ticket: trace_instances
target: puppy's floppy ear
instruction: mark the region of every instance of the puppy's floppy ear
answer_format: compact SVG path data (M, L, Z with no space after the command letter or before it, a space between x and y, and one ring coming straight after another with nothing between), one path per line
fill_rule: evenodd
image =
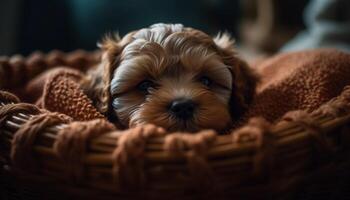
M249 67L247 63L239 58L236 53L234 47L234 42L228 33L219 33L214 39L214 41L222 58L224 62L229 68L232 74L233 82L232 89L232 93L230 102L231 112L232 117L236 119L240 117L248 107L254 98L256 86L259 80L259 79L255 72Z
M100 46L102 56L101 57L101 61L99 65L92 69L87 73L86 77L82 83L82 87L84 91L92 100L97 109L103 114L110 118L112 116L110 112L110 104L111 99L110 90L110 84L112 77L113 72L118 65L120 60L120 55L124 47L131 41L132 35L129 33L121 39L118 34L110 34L106 35L102 41L96 45ZM112 121L116 121L116 119L111 119Z

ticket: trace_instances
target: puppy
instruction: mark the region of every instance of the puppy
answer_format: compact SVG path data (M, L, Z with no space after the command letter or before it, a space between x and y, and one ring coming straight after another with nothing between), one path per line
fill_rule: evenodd
M219 34L214 38L196 29L185 27L180 24L155 24L147 28L134 31L121 38L117 36L108 36L99 44L103 52L101 64L95 69L89 73L84 85L84 89L93 100L98 109L116 123L126 128L142 124L151 123L163 127L169 131L186 131L193 132L202 129L214 129L218 131L228 130L234 121L238 119L244 112L254 96L256 83L258 79L246 63L236 56L233 46L233 42L227 34Z

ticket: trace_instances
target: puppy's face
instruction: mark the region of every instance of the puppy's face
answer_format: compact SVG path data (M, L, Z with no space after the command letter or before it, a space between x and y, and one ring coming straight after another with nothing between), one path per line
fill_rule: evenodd
M227 129L232 122L244 109L247 103L245 98L253 94L242 94L252 92L255 86L255 78L241 61L235 57L231 48L232 43L225 36L216 39L216 42L210 37L202 32L179 25L170 25L158 24L145 29L130 33L121 40L109 38L103 42L102 47L105 51L102 66L106 70L110 69L110 77L106 79L110 80L109 90L111 111L117 118L119 122L126 127L149 123L164 127L170 131L195 131L208 128L221 131ZM242 82L241 78L248 79Z

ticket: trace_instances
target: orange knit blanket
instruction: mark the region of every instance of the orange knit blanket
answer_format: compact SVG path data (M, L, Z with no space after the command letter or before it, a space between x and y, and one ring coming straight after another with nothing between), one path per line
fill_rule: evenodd
M236 125L244 124L248 119L254 116L261 116L271 122L275 121L289 111L294 110L302 109L309 112L314 110L324 103L339 95L345 86L350 85L350 54L331 49L323 49L319 50L314 50L297 52L280 54L265 60L254 66L262 80L258 87L256 96L248 111ZM89 120L103 117L93 106L92 101L84 94L79 85L79 80L85 75L81 72L73 69L61 68L52 71L38 77L31 81L27 86L27 90L28 94L41 94L38 103L42 107L48 110L60 112L68 115L77 120ZM43 79L47 79L43 87Z

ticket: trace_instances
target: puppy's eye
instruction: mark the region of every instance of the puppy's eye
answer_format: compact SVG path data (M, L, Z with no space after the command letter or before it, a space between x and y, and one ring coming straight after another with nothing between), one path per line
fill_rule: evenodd
M143 80L145 81L140 82L137 87L137 89L145 93L149 93L148 92L149 89L154 87L154 83L152 81L148 80Z
M205 76L202 76L199 80L202 84L208 87L212 84L212 80Z

